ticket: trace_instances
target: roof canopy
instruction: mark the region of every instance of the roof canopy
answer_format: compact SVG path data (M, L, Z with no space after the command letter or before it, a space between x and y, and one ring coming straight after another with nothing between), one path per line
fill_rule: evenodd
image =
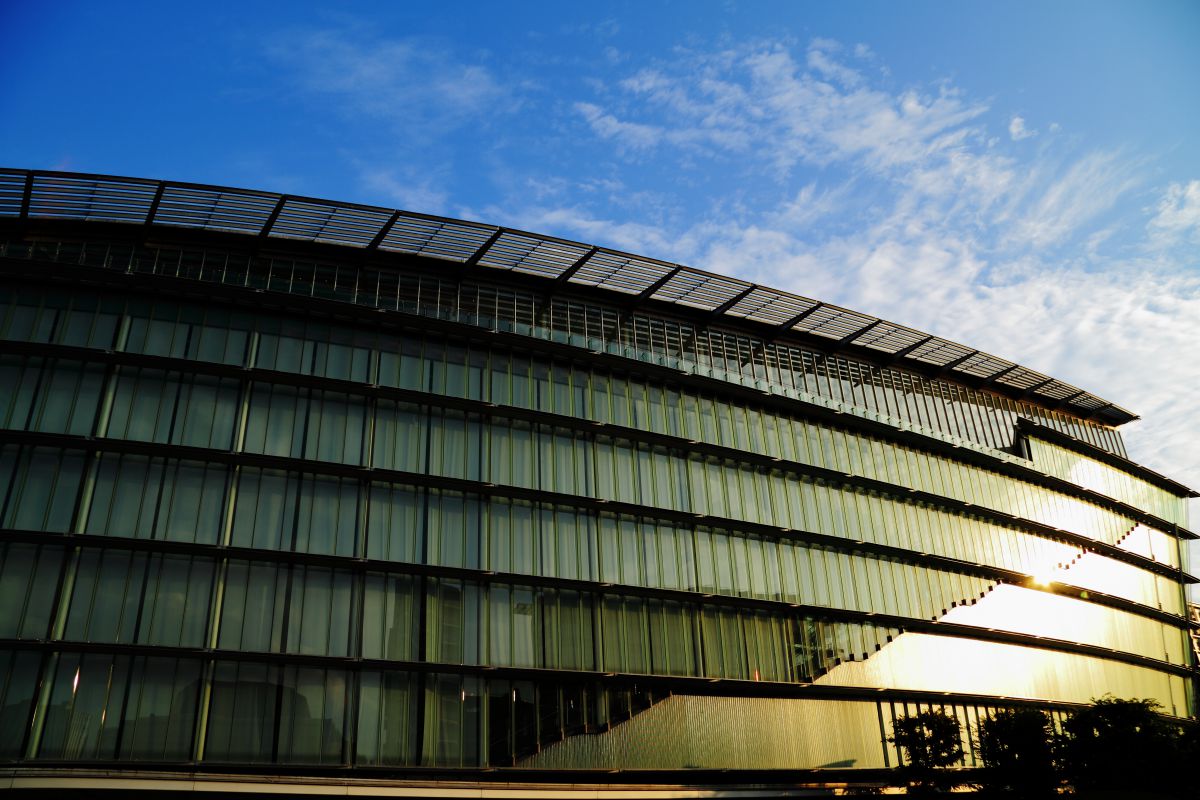
M828 340L832 346L862 348L890 362L943 373L1006 394L1020 393L1032 400L1117 426L1138 416L1088 392L1012 362L954 342L832 304L689 267L604 248L506 228L384 208L216 186L73 173L0 169L0 218L98 221L201 229L413 255L522 273L558 282L593 287L639 300L655 300L709 312L713 319L746 320L773 327L779 334L798 333Z

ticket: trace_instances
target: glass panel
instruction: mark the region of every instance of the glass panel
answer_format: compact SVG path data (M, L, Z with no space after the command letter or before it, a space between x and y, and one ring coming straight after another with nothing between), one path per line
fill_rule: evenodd
M277 702L282 676L280 667L247 662L216 662L214 673L204 754L205 761L263 763L274 760L275 730L278 723Z
M31 708L38 679L38 670L42 660L41 653L13 650L0 653L0 699L0 759L14 760L21 756L24 740L29 730Z
M346 762L349 735L346 726L347 701L349 674L342 671L289 666L283 668L278 747L278 761L285 763L324 764L337 764Z
M4 526L10 528L65 533L71 530L84 467L84 457L81 451L64 451L43 447L32 447L19 450L5 449L2 454L7 457L17 453L15 460L16 464L4 514Z
M418 722L419 684L413 673L365 671L359 677L360 688L355 762L360 765L379 766L404 766L416 764L419 760Z
M94 760L129 759L180 760L190 759L195 720L200 671L198 662L171 659L68 653L60 654L51 678L50 696L37 757L60 760Z
M399 660L415 660L418 656L419 599L417 593L418 579L411 576L367 573L364 592L363 658Z
M0 616L0 639L15 639L24 638L41 639L47 637L62 566L63 552L62 547L14 543L0 544L0 608L5 610Z
M227 566L217 646L223 649L276 652L282 650L282 635L287 583L286 567L267 562L230 560Z

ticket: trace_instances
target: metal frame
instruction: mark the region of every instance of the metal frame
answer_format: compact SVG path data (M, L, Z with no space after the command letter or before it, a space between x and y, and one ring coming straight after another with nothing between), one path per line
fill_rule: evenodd
M858 549L891 553L890 546L706 514L647 507L639 504L565 494L539 489L495 485L478 481L364 466L174 444L87 437L65 434L12 430L0 432L0 443L50 446L94 453L103 452L189 459L226 465L309 472L345 478L409 484L491 496L510 497L592 511L653 518L684 524L700 524L755 533L765 536L826 543L835 549ZM907 489L874 479L842 473L828 468L778 461L771 457L736 453L720 446L687 443L689 450L717 458L736 458L761 469L786 469L841 485L912 500L1020 530L1101 555L1186 584L1200 583L1199 579L1179 569L1089 537L1004 512L919 490ZM587 424L575 427L600 431L617 439L632 435L637 440L680 448L686 440L660 435L638 435L630 429ZM512 413L510 408L497 415L533 421L546 416L543 412ZM913 551L897 551L911 560ZM948 558L920 552L931 559ZM1183 530L1176 527L1176 535L1183 539ZM475 413L486 413L489 409L485 406Z
M722 384L722 392L730 398L834 426L847 428L959 460L1090 502L1187 540L1200 539L1200 535L1121 501L985 451L946 442L923 434L799 400L777 397L734 384ZM181 369L241 379L256 369L53 344L0 342L0 351L35 355L53 353L105 363ZM272 382L356 392L370 396L384 396L420 402L430 401L474 411L480 408L478 401L443 397L429 398L421 393L289 373L265 373ZM713 444L693 443L680 438L605 424L599 427L627 431L620 436L693 450L710 452L775 468L782 464L772 457L743 452ZM466 338L486 343L497 341L510 348L538 351L549 357L577 361L578 353L574 348L547 340L528 340L516 333L471 331ZM371 308L349 306L346 313L392 329L416 331L438 330L461 338L464 332L454 324L426 318L407 320L403 314L381 318ZM131 290L119 283L132 282L136 291L154 293L156 287L187 279L88 271L78 275L78 279L126 293ZM309 312L327 309L327 301L298 296L254 294L260 308ZM714 379L679 372L668 367L642 362L639 369L668 382L710 391ZM801 463L797 467L811 474L825 474L842 482L866 481L870 479ZM511 407L504 410L504 415L538 421L557 416L546 412ZM595 353L589 363L620 370L625 359L606 353ZM210 286L209 301L237 301L225 286ZM57 269L50 264L42 275L73 276L82 268ZM1105 546L1095 540L1079 537L1082 546L1093 548ZM574 428L580 423L572 417L561 417L561 425ZM1141 468L1129 461L1125 468L1145 477ZM1020 520L1001 511L992 511L1005 520ZM980 507L965 503L971 514L980 514ZM954 504L963 502L943 497L937 502ZM1193 490L1171 482L1190 496ZM597 430L598 423L586 423L587 430ZM1044 525L1057 536L1066 533ZM1070 437L1054 432L1057 437L1074 442ZM1027 519L1023 524L1039 526Z
M777 335L797 334L827 341L831 347L861 350L877 359L926 371L936 369L951 378L1009 395L1021 394L1033 401L1116 426L1139 418L1135 414L1072 385L985 352L845 308L698 269L614 250L514 229L378 207L281 194L199 184L78 173L0 168L0 219L93 221L194 229L338 246L364 252L407 254L446 261L461 267L507 270L547 281L548 290L561 283L592 287L616 294L635 304L656 301L684 307L732 323L756 323L773 327Z

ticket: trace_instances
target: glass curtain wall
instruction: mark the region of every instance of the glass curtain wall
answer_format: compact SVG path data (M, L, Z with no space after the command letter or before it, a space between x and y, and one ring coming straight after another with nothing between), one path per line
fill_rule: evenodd
M941 692L1009 698L989 705L945 696L937 702L969 721L1020 700L1061 711L1117 685L1183 716L1191 704L1177 542L1170 534L1180 503L1105 471L1078 481L1062 453L1035 451L1034 465L1113 498L1068 492L892 439L643 375L470 342L169 302L67 293L30 286L0 296L0 566L0 711L0 758L12 762L476 768L740 767L747 763L717 727L683 725L699 711L761 744L756 769L896 765L896 753L883 743L897 710ZM634 743L673 734L680 741L645 763L613 761ZM790 725L838 725L830 740L771 746ZM947 665L936 681L913 667L931 658ZM460 313L466 289L435 303ZM670 346L648 321L645 336Z
M901 370L727 331L698 328L689 323L642 313L627 314L597 302L547 298L537 293L471 281L458 282L434 275L269 257L255 257L227 251L170 247L137 247L103 242L47 241L32 244L0 240L0 256L37 259L200 280L420 314L487 328L509 331L686 370L736 383L825 403L894 424L901 422L959 440L1002 450L1011 446L1011 430L1018 416L1024 416L1124 457L1124 444L1114 429L1029 403L1009 399Z

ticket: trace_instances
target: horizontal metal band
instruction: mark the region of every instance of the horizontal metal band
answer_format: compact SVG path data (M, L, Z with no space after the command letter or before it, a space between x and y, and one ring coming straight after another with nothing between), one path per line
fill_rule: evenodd
M319 474L368 481L397 483L585 509L592 512L660 520L688 526L698 525L751 533L781 540L794 540L843 552L861 552L942 570L988 577L1028 588L1089 600L1095 595L1097 602L1181 627L1188 625L1183 617L1130 600L1056 581L1045 587L1031 576L1001 568L859 540L741 520L536 489L433 475L296 458L159 443L22 431L0 430L0 441L37 446L52 446L95 453L133 454L156 457ZM1176 580L1178 573L1169 567L1110 546L1115 559ZM1048 538L1071 540L1054 531ZM1102 555L1108 555L1100 547L1089 547Z
M250 662L284 666L292 665L326 669L407 672L418 674L443 674L522 681L544 681L566 685L594 684L616 689L634 687L705 696L799 699L888 700L898 702L1035 707L1066 710L1084 707L1085 703L955 692L727 678L659 675L596 670L592 671L462 664L425 661L406 661L283 653L272 653L130 644L114 644L58 641L0 640L0 648L40 653L83 653L238 662ZM1168 665L1172 674L1188 677L1193 674L1185 669Z
M966 624L921 619L870 611L865 612L767 599L596 581L408 563L191 543L178 543L83 534L41 536L42 544L178 554L292 564L314 564L341 568L359 575L371 572L457 579L484 584L501 583L573 590L601 596L605 594L675 601L703 608L720 607L764 610L782 615L800 616L820 621L862 624L888 629L1023 646L1113 660L1183 676L1196 675L1189 667L1108 647ZM71 650L88 643L31 638L11 641ZM360 657L320 656L338 663L357 664L366 661ZM228 650L228 658L253 659L264 654ZM183 648L180 652L195 655L217 652L206 648ZM415 669L424 662L380 662L406 665L401 669ZM116 647L150 647L145 645L97 644L102 649ZM38 541L37 537L25 535L16 540L26 542ZM7 532L0 530L0 542L9 538Z
M198 294L197 281L142 273L129 274L49 263L37 276L29 275L24 261L0 258L0 267L20 273L14 277L46 279L46 272L62 271L71 277L73 287L80 279L128 292L130 286L151 291L154 297L162 298L161 286L174 287L180 297L210 304L221 298L239 307L269 308L362 323L378 329L386 320L399 329L420 333L440 330L450 337L491 344L502 341L511 349L527 352L544 352L550 357L601 366L615 371L655 376L669 384L694 386L704 391L838 427L849 428L1014 477L1022 481L1090 502L1182 539L1200 539L1196 533L1123 502L1008 459L989 454L984 447L960 446L911 429L904 429L815 404L655 364L631 360L611 354L588 351L586 360L578 347L502 331L489 331L470 325L392 311L252 289L239 289L220 284L202 284L206 291ZM363 392L371 386L319 378L341 386L340 391ZM195 372L202 362L183 360ZM24 343L0 342L0 350L11 345Z

